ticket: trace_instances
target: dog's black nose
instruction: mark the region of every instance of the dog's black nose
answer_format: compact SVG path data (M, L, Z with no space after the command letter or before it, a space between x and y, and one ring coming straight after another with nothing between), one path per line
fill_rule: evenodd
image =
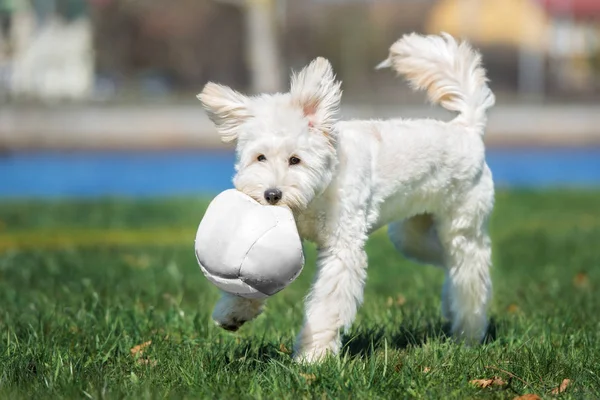
M264 196L268 203L272 205L274 205L280 201L282 197L282 193L281 190L274 188L269 188L271 189L267 189L264 193Z

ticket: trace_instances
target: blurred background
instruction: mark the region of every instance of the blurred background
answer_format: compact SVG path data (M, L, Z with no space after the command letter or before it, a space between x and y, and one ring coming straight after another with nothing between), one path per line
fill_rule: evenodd
M234 156L232 147L222 145L195 97L209 79L248 93L286 91L290 70L298 70L317 56L328 57L343 85L343 118L429 117L450 119L445 111L426 105L424 93L413 93L390 71L374 71L374 66L386 57L389 46L405 32L446 33L469 40L481 51L498 104L491 112L487 134L488 162L500 187L600 186L600 0L133 0L0 0L0 197L46 197L210 195L231 186Z

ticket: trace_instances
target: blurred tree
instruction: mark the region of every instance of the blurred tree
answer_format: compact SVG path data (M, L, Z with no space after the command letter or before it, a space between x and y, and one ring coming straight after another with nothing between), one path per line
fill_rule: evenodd
M413 94L391 74L373 70L373 66L386 56L389 46L403 34L413 31L435 33L448 29L447 24L432 24L432 18L452 19L450 28L458 36L462 36L466 16L462 12L472 1L458 0L351 0L93 0L86 0L92 10L97 69L102 79L107 78L125 93L135 94L151 80L160 82L190 101L208 80L217 81L243 91L257 92L281 90L287 86L287 72L292 69L297 71L317 56L328 57L343 84L345 101L387 104L391 101L422 102L422 96ZM511 4L520 4L532 9L533 0L477 0L478 5L467 14L488 10L472 27L473 42L482 51L488 74L496 91L515 92L519 84L540 82L541 75L532 80L519 72L519 48L511 38L518 38L523 27L534 28L541 26L535 10L524 14L527 18L518 18ZM548 74L545 79L547 89L551 87L552 75ZM495 40L476 40L478 33ZM447 9L441 6L451 3L458 7ZM32 0L47 4L56 0Z
M94 23L98 72L115 80L119 87L136 91L138 84L147 79L160 79L175 90L189 92L199 91L208 80L214 80L239 88L247 88L247 67L243 56L244 48L243 13L239 7L210 1L178 0L176 7L163 0L128 1L124 0L94 0L92 11Z
M247 55L249 59L252 83L252 90L257 93L262 92L276 92L282 89L282 72L281 59L277 42L277 33L275 9L277 0L246 0Z
M246 56L250 72L251 86L250 90L255 93L268 92L276 92L282 90L282 63L277 38L278 34L276 16L276 9L277 3L285 0L216 0L222 3L233 4L243 8L245 16L246 42Z
M0 61L5 52L9 57L12 50L12 42L11 33L13 21L13 17L16 10L17 5L15 0L0 0Z
M57 12L69 21L71 21L88 14L88 0L54 0L57 1Z
M31 2L36 19L36 23L38 28L44 25L48 20L56 11L56 0L31 0Z

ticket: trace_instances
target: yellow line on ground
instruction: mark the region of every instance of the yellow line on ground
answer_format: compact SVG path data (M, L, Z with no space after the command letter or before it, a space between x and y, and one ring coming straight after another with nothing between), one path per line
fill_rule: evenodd
M84 247L133 246L183 245L194 246L195 230L176 228L152 228L154 229L132 230L90 229L74 230L44 231L40 230L34 231L8 232L0 233L0 252L15 249L55 249L77 247Z
M180 228L153 228L151 229L131 229L127 230L115 229L89 229L71 230L67 229L53 230L39 230L6 232L0 233L0 253L10 250L82 248L87 247L116 247L139 246L159 246L170 245L193 246L196 232L195 230ZM374 235L381 235L384 230L377 230Z
M96 228L84 229L65 229L51 230L45 229L0 232L0 253L17 249L56 249L94 247L160 246L172 245L193 247L196 231L192 228L157 227L145 229L100 229ZM538 230L567 231L575 228L584 231L600 229L600 218L594 215L586 215L579 218L560 218L549 221L545 219L534 219L522 221L518 224L503 227L492 232L492 236L497 240L519 233L530 232ZM386 228L382 228L374 232L372 236L386 236Z

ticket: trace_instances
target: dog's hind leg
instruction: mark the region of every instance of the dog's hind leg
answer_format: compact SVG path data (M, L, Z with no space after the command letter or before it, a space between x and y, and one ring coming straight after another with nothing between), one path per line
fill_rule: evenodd
M454 212L441 218L438 227L440 241L445 251L446 279L442 293L445 313L452 320L452 333L455 339L470 344L480 343L486 334L488 323L486 312L488 303L491 297L491 280L490 276L491 258L491 243L487 231L487 220L494 199L487 199L487 195L479 196L472 194L466 202L458 207Z
M433 215L429 214L421 214L407 219L391 223L388 227L388 235L397 250L410 260L423 264L433 265L439 267L444 267L444 250L441 244ZM450 282L448 275L448 271L446 268L446 278L442 290L442 316L447 319L452 319L452 315L449 296L450 292L449 286Z
M391 223L388 227L388 235L397 250L411 260L424 264L429 264L437 266L443 266L443 249L438 237L435 221L431 214L421 214L404 220Z
M444 249L440 241L435 221L433 215L429 214L421 214L404 220L394 222L388 225L388 235L397 250L410 260L423 264L433 265L439 267L444 267ZM446 268L446 278L442 290L442 314L444 318L451 320L452 316L450 305L450 282L448 270Z

